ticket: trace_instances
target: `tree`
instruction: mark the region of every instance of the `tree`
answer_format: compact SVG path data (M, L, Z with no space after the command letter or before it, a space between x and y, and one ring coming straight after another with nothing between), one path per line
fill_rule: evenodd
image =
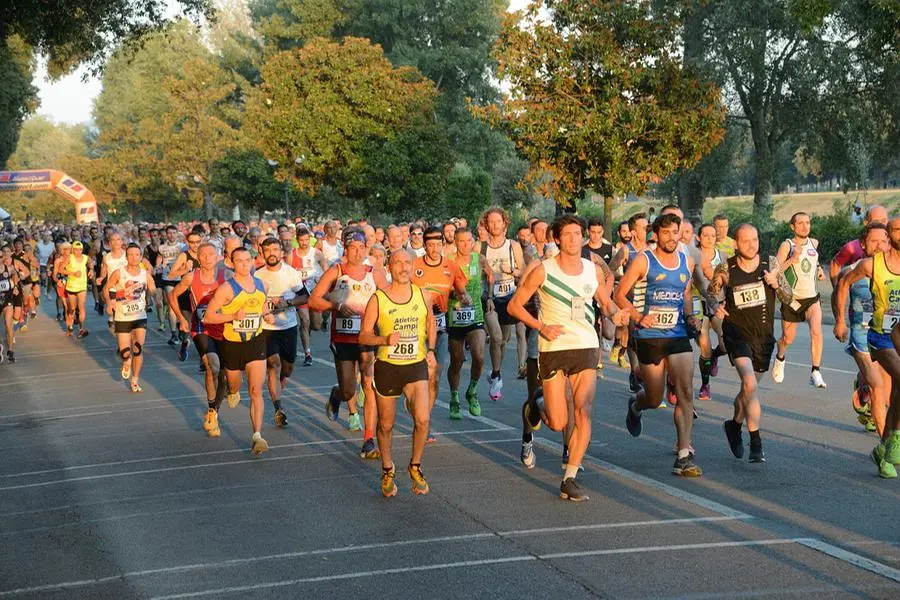
M262 69L263 83L247 100L245 127L265 157L278 162L276 176L281 180L290 179L303 191L313 195L319 186L327 184L341 192L346 189L353 173L364 165L363 146L377 140L385 140L417 119L425 118L430 113L435 92L433 85L412 67L394 68L384 56L380 48L363 39L346 37L340 44L316 37L302 47L279 53L269 57Z
M3 74L3 84L0 88L0 170L5 166L9 157L16 148L20 129L27 116L36 109L38 103L37 90L32 84L34 68L34 61L31 49L20 35L0 36L0 70Z
M516 157L509 157L496 162L492 174L492 193L493 203L502 207L507 210L526 208L532 205L535 199L534 194L528 189L527 180L529 168L528 162Z
M300 47L308 40L317 37L331 38L338 27L346 23L349 17L346 9L354 0L250 0L250 13L256 28L275 52Z
M491 175L477 167L472 167L465 163L460 162L455 165L449 176L447 184L446 200L440 211L436 216L443 218L458 216L463 216L474 222L485 209L491 205Z
M607 213L611 213L610 198L629 192L640 193L680 167L691 167L722 138L723 113L717 87L694 76L673 52L675 33L664 19L656 20L646 4L618 1L576 2L549 0L533 2L525 12L508 16L495 50L499 65L499 75L510 84L510 92L499 105L472 108L476 114L507 131L523 157L532 164L532 180L547 172L552 176L541 185L542 195L554 198L559 205L573 210L575 198L591 190L607 198Z
M235 204L239 204L260 214L264 212L280 208L283 203L284 186L275 181L271 168L258 150L237 147L230 150L222 157L214 163L210 173L211 191L226 196Z

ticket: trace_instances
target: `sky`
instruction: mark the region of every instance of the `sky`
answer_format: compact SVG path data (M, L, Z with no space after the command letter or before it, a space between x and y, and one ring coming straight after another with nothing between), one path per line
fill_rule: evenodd
M38 87L41 104L37 114L47 116L56 122L73 124L90 121L93 102L100 92L102 87L99 79L89 78L83 82L84 69L80 69L73 73L55 82L50 82L47 78L45 63L41 61L35 75L34 85ZM528 4L529 0L510 0L510 10L517 10Z

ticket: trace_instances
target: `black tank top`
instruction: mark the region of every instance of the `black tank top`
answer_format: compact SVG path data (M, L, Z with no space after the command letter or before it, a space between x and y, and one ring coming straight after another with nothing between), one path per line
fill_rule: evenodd
M144 255L150 264L155 268L157 258L159 255L158 249L153 249L149 243L144 249Z
M725 290L725 308L728 314L723 324L723 334L728 335L736 335L751 343L770 342L774 340L775 290L764 281L764 271L769 269L767 259L760 258L758 266L753 272L747 273L737 266L737 256L728 259L729 283Z

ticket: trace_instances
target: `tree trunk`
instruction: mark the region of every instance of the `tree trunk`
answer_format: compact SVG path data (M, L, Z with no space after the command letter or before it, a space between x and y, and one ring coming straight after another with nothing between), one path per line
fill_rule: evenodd
M616 198L612 196L604 196L604 223L606 235L610 237L607 239L612 239L612 234L616 229L615 225L613 222L613 206Z
M768 142L768 132L765 122L766 118L762 110L758 110L751 121L751 130L754 147L755 166L754 199L753 212L756 217L772 218L772 188L775 175L775 160L774 153Z
M204 205L206 217L207 221L208 220L213 218L213 207L211 195L207 187L203 188Z
M702 187L699 176L692 171L684 171L679 174L677 185L677 194L679 205L687 218L692 220L697 219L702 220L702 210L704 202L704 196Z

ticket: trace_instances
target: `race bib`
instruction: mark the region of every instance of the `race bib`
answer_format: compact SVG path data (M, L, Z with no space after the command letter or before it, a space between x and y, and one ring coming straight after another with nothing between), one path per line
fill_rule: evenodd
M238 333L254 333L258 331L260 327L262 318L261 314L255 313L246 315L241 319L235 319L232 323L233 330Z
M453 310L452 322L456 325L470 325L475 323L475 314L476 312L474 307L460 307Z
M134 316L142 312L144 307L142 302L136 301L124 302L120 300L117 304L117 308L119 309L121 316L126 318Z
M436 326L439 331L443 331L446 329L447 321L447 317L446 313L436 313L435 318Z
M656 315L657 319L656 323L651 328L656 329L666 330L674 328L678 322L678 309L666 307L651 306L648 312L651 315Z
M900 314L890 313L885 313L883 317L882 324L882 331L888 332L894 328L900 321Z
M271 313L276 311L277 309L276 307L280 304L281 298L279 297L267 297L266 302L266 306L267 310Z
M766 304L766 295L763 281L758 282L750 283L737 286L733 289L733 295L735 306L741 310Z
M6 292L10 291L11 288L11 284L9 279L2 279L4 280L0 280L0 292Z
M391 350L388 355L389 359L401 361L412 361L418 356L418 338L415 336L410 336L408 337L401 337L399 341Z
M341 316L336 318L335 323L336 332L346 334L358 334L361 329L361 316L355 316L347 317Z
M692 315L700 315L702 312L702 304L701 300L699 296L694 296L692 302Z
M207 311L207 307L206 305L202 305L197 307L195 313L196 311L197 320L202 322L204 318Z
M574 321L578 321L584 318L585 314L585 299L579 296L571 298L571 303L570 318Z
M494 282L493 295L496 297L501 297L509 295L513 293L516 289L515 282L511 280L504 281Z
M312 272L312 270L308 268L302 268L300 271L301 279L305 281L310 278L310 276Z

